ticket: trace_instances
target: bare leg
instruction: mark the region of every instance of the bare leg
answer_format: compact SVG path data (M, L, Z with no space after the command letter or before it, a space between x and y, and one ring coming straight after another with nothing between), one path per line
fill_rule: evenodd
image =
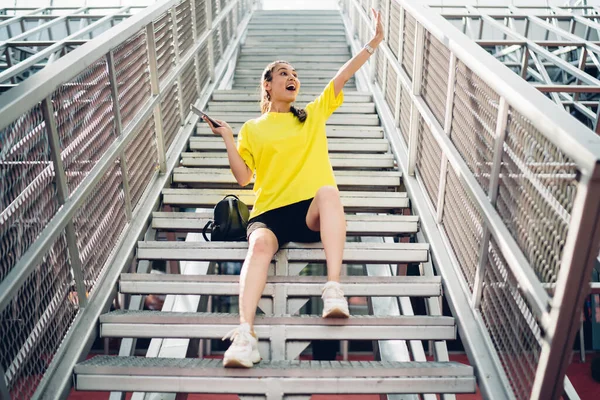
M251 233L249 240L249 249L240 274L240 292L239 296L240 306L240 324L248 323L252 332L257 307L266 284L268 269L274 255L278 248L278 242L273 232L265 228L260 228Z
M306 218L306 223L311 230L320 231L326 257L328 280L339 282L344 247L346 239L346 222L343 208L337 188L330 186L324 186L319 189L309 208Z

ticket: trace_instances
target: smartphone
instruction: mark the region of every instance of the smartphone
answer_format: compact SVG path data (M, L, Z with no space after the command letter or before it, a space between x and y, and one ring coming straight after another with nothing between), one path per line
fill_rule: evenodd
M221 125L211 118L205 113L194 105L195 104L191 104L190 107L191 110L195 113L201 117L205 117L204 116L212 123L212 125L217 128L222 126Z

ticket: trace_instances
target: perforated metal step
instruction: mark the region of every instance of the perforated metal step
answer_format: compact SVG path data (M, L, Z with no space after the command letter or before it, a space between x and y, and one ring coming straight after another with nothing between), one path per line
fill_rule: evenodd
M98 356L77 365L74 370L76 390L104 390L205 393L266 394L278 388L282 394L355 393L462 393L475 391L475 381L472 367L452 362L388 362L264 361L249 369L224 369L220 360L200 359L178 359Z

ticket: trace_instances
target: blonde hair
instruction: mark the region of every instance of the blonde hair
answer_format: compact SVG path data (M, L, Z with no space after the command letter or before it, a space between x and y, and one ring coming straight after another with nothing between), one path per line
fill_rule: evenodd
M278 64L285 64L291 66L289 62L282 60L277 60L267 65L262 75L261 86L261 99L260 103L261 109L261 113L263 114L268 112L270 108L271 103L270 94L266 90L264 84L266 82L271 82L273 78L273 72L275 68ZM300 122L304 122L307 118L307 114L305 110L301 109L291 106L290 111L298 118Z

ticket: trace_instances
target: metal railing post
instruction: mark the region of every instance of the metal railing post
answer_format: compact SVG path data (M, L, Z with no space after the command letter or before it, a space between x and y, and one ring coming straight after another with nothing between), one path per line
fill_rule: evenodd
M580 318L585 298L589 292L589 283L592 269L597 259L600 241L600 181L600 163L597 162L594 169L580 179L573 205L568 233L565 242L561 263L556 282L556 287L552 303L558 306L551 306L548 327L545 333L537 371L532 390L531 399L559 399L563 392L563 378L571 358L573 342L580 325Z
M59 205L63 206L69 197L69 193L64 165L61 156L61 149L58 135L58 131L54 114L54 109L51 96L49 96L42 101L42 111L47 130L50 149L50 154L54 170L54 175ZM71 267L76 287L79 305L82 308L87 306L87 298L81 259L78 247L75 229L72 218L65 226L65 231Z
M178 28L176 10L175 6L170 9L172 21L172 25L171 25L173 36L173 42L175 57L175 65L179 66L181 62L179 47ZM176 79L177 85L177 97L179 104L180 125L183 125L185 121L186 110L183 110L184 106L182 84L181 78L181 74L182 73L178 74Z
M215 78L215 71L216 61L214 58L214 43L213 36L214 32L212 28L213 19L212 14L212 4L210 0L205 0L206 10L207 30L211 32L208 36L207 40L208 58L209 74L211 82L214 82Z
M415 31L414 54L413 64L412 91L415 96L420 96L421 92L423 61L424 31L424 27L417 21L415 21ZM408 163L408 169L409 175L414 176L415 172L418 141L419 114L414 103L411 106L409 146Z
M120 109L120 103L118 95L118 86L114 62L114 54L111 50L107 55L107 61L110 85L111 87L111 93L113 101L113 109L117 136L121 137L123 132L122 119ZM121 171L123 188L125 199L125 206L127 221L131 221L132 215L132 206L130 189L128 171L125 151L123 150L120 155L119 162Z
M160 92L158 74L156 52L156 46L154 30L154 23L152 22L146 25L146 31L148 51L149 72L151 87L151 96L158 96ZM154 107L153 112L155 127L155 131L157 143L158 159L160 172L164 174L166 171L166 150L165 145L161 110L159 101Z
M494 156L490 176L488 195L491 204L495 205L497 200L500 177L500 173L502 164L503 148L506 136L506 131L508 120L508 105L504 97L501 97L499 103L495 134ZM476 270L473 287L472 303L474 308L479 308L481 300L485 270L487 264L490 236L490 231L486 223L484 224L481 245L478 256L478 263Z
M454 103L455 80L456 74L456 66L457 58L452 54L450 54L447 89L446 94L445 116L444 123L444 131L447 136L450 136L452 124L452 115ZM438 224L442 221L445 196L445 192L447 179L448 159L446 154L442 152L440 171L440 180L438 188L438 196L436 206L436 221Z
M198 38L198 22L196 19L196 8L195 1L191 0L190 3L190 8L192 16L192 26L193 42L197 44ZM198 96L201 94L200 69L200 65L199 54L197 51L194 55L194 69L196 85L196 92Z

